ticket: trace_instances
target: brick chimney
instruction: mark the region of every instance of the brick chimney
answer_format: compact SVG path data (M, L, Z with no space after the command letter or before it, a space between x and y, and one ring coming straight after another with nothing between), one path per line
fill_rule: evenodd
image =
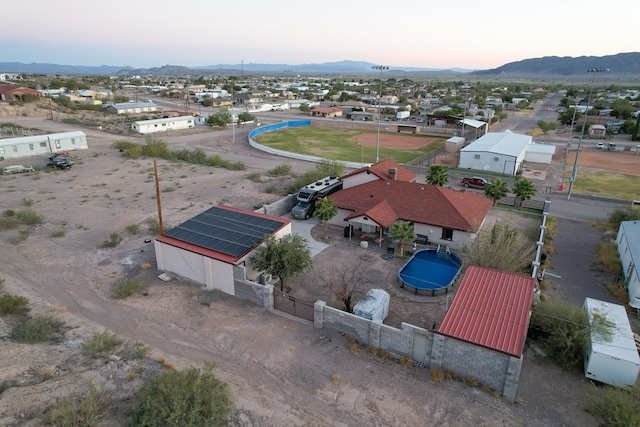
M388 175L391 180L396 180L397 178L397 168L393 167L391 168L389 168Z

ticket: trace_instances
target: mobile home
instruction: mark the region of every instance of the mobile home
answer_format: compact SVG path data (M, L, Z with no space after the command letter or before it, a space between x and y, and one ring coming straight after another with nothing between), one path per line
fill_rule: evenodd
M59 133L43 135L20 137L16 138L0 139L0 160L51 154L59 152L84 149L88 149L86 134L80 131L73 131L71 132Z

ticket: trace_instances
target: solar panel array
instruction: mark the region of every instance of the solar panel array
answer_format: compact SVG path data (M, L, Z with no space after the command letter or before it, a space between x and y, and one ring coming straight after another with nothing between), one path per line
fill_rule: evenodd
M237 257L245 253L269 235L282 226L282 222L222 208L213 207L178 226L167 231L165 235L182 241L232 256Z

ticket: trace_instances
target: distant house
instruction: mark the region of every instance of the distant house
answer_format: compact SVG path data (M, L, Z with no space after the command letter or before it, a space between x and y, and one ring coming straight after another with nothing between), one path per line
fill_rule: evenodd
M588 129L588 134L590 138L599 139L603 139L606 135L606 127L602 125L593 124L595 125L590 125Z
M316 108L310 111L311 116L332 118L333 117L342 117L344 111L340 108L334 107L319 107L321 108Z
M376 235L383 239L396 221L407 221L413 224L414 232L421 237L425 243L450 245L458 247L463 246L480 230L492 205L492 201L486 197L469 191L460 191L421 183L401 181L392 179L375 179L375 180L341 190L329 196L337 208L339 213L329 223L338 226L348 226L350 230L358 235L365 233Z
M26 100L42 100L42 95L39 91L22 86L4 85L0 85L0 101L18 101L22 102Z
M50 154L59 152L84 149L88 149L86 134L80 131L68 132L42 135L12 138L0 139L0 160Z
M139 102L137 103L134 102L130 103L121 103L109 105L105 107L105 110L110 113L119 114L138 114L154 112L158 109L156 104L152 102Z
M629 306L630 306L640 311L640 221L623 221L620 225L616 240L616 245L621 264L626 287L628 291Z
M201 284L207 290L219 290L231 295L238 295L240 287L235 280L236 267L244 267L248 278L257 279L260 273L252 268L250 259L256 249L269 235L278 238L291 234L291 222L287 219L220 205L213 207L166 232L155 240L154 245L158 269L177 274Z
M158 119L139 121L134 122L131 126L131 129L136 132L142 134L146 134L191 128L195 127L195 117L191 116L182 116L178 117L173 117Z

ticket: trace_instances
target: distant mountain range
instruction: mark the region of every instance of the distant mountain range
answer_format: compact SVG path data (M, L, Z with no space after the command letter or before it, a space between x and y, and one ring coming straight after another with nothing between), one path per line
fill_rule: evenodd
M13 62L0 62L0 73L59 74L130 75L171 75L176 76L216 74L251 74L286 75L309 74L328 75L336 74L359 75L375 74L379 71L373 68L376 64L370 62L345 60L336 62L318 63L296 65L280 64L224 64L190 67L171 65L143 69L126 66L112 66L108 65L94 66L64 65L41 63L28 64ZM497 68L488 70L471 70L459 68L446 69L411 67L391 67L384 73L393 75L404 74L411 76L425 75L438 76L481 76L501 78L508 77L557 77L568 78L572 77L583 78L588 68L599 67L609 68L609 76L635 76L640 79L640 53L636 52L597 57L593 56L571 57L548 57L529 59L508 63Z

